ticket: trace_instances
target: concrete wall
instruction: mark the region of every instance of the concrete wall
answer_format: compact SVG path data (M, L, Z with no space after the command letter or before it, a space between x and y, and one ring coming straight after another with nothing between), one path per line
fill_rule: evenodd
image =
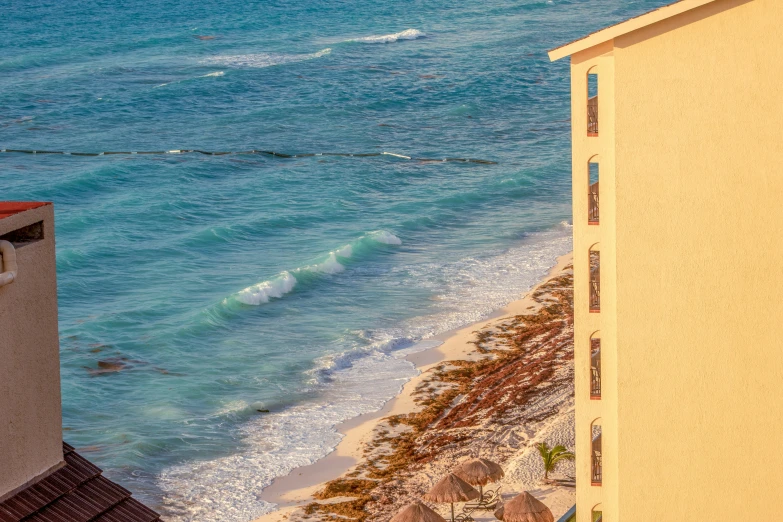
M783 484L783 411L778 404L783 395L783 135L783 3L779 0L718 0L572 55L572 86L577 467L577 521L588 522L593 508L598 506L606 522L709 520L776 520L776 495ZM596 154L600 164L600 225L587 225L587 161ZM588 313L588 249L597 244L601 252L601 312ZM589 337L599 330L602 348L602 396L598 402L589 399ZM603 485L590 485L590 424L598 418L602 425ZM599 75L599 137L586 136L587 72Z
M576 434L577 522L592 522L591 509L600 504L608 492L607 481L615 480L616 474L607 470L617 452L608 454L606 450L616 447L616 416L611 415L616 409L616 394L606 392L616 384L616 345L614 331L604 321L610 300L612 272L606 269L613 265L614 241L614 83L614 67L611 42L591 48L572 57L572 139L573 157L572 172L574 243L575 383L576 418L575 423ZM589 312L589 253L591 249L601 251L601 313ZM598 74L599 136L587 136L587 74ZM593 336L601 338L602 396L600 400L592 400L590 390L590 340ZM591 457L592 437L591 428L594 423L602 425L602 436L604 479L602 486L591 485ZM589 162L599 162L600 191L599 197L600 221L598 225L588 223Z
M605 521L656 521L711 520L771 521L780 517L776 500L783 485L783 324L783 1L779 0L722 0L615 40L616 273L618 492L618 515Z
M30 481L59 467L63 459L60 389L60 378L53 206L47 205L0 219L0 236L17 229L40 221L44 221L44 239L17 248L18 276L14 282L0 288L0 501Z

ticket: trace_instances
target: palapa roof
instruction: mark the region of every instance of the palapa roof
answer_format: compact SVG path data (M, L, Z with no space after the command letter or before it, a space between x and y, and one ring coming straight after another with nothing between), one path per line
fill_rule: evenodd
M523 492L515 497L510 501L499 507L494 513L496 518L505 522L554 522L554 517L551 511L547 506L527 492Z
M481 458L475 458L463 462L454 469L453 473L457 476L473 486L479 485L483 486L489 483L498 481L504 477L504 473L501 466L487 459Z
M713 2L718 0L681 0L610 26L581 38L551 50L548 53L551 61L555 61L600 44L639 29Z
M424 497L425 500L440 503L452 503L465 502L479 498L480 494L469 484L454 474L450 472L434 486Z
M399 511L389 522L446 522L445 519L436 512L418 500Z
M63 443L63 450L65 465L44 478L33 483L0 504L0 522L152 522L160 520L160 516L155 512L131 497L130 492L102 476L101 469L94 465L74 451L70 445Z

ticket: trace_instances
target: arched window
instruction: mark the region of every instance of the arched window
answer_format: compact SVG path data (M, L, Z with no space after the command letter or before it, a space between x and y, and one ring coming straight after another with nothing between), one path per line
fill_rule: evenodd
M599 244L595 244L590 248L589 255L589 282L590 286L589 293L589 312L600 312L600 249Z
M588 225L599 225L599 174L600 166L598 156L595 156L589 160L588 165Z
M594 420L591 426L591 485L596 486L600 486L602 483L602 431L601 418Z
M595 332L590 339L590 399L597 400L601 398L601 345L600 332Z
M598 75L595 68L593 68L588 71L587 80L587 94L588 98L587 109L587 132L588 136L598 136Z
M602 506L601 504L597 504L597 505L593 507L591 521L594 522L602 522Z

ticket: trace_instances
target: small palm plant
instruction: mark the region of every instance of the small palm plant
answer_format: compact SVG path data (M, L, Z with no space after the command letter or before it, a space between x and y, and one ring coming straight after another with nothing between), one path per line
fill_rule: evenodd
M567 451L566 447L562 445L558 445L551 449L546 442L542 442L536 446L543 460L545 473L544 480L548 480L548 474L556 469L557 465L562 461L569 460L574 460L575 456L574 452Z

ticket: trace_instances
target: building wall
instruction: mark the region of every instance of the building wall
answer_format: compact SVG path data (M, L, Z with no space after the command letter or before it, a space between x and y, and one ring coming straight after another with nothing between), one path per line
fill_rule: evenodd
M591 425L601 423L604 469L614 461L607 450L615 444L616 404L607 389L615 378L615 345L612 328L607 326L605 308L607 300L604 290L613 274L605 268L611 266L614 249L614 208L612 203L614 187L614 105L613 101L614 71L611 41L602 46L597 46L572 57L572 137L573 159L572 169L574 252L575 372L576 433L577 522L591 522L591 509L602 504L610 486L606 483L607 478L617 476L605 471L602 486L593 485L591 479ZM589 252L592 248L601 252L601 313L589 311ZM598 225L588 225L588 165L591 160L599 164L600 188L600 221ZM590 399L590 340L593 335L601 338L602 392L600 400ZM598 90L599 136L588 136L587 125L588 74L598 74Z
M614 175L616 238L613 266L602 267L602 288L614 293L615 306L606 310L616 328L616 388L607 390L616 406L616 468L604 471L616 477L616 502L604 500L605 521L777 520L777 499L783 483L783 408L783 200L783 3L779 0L721 0L614 40Z
M14 282L0 288L0 501L32 480L59 467L63 460L62 439L58 330L53 206L47 205L0 219L0 236L17 229L40 221L44 222L44 239L16 249L18 276Z

